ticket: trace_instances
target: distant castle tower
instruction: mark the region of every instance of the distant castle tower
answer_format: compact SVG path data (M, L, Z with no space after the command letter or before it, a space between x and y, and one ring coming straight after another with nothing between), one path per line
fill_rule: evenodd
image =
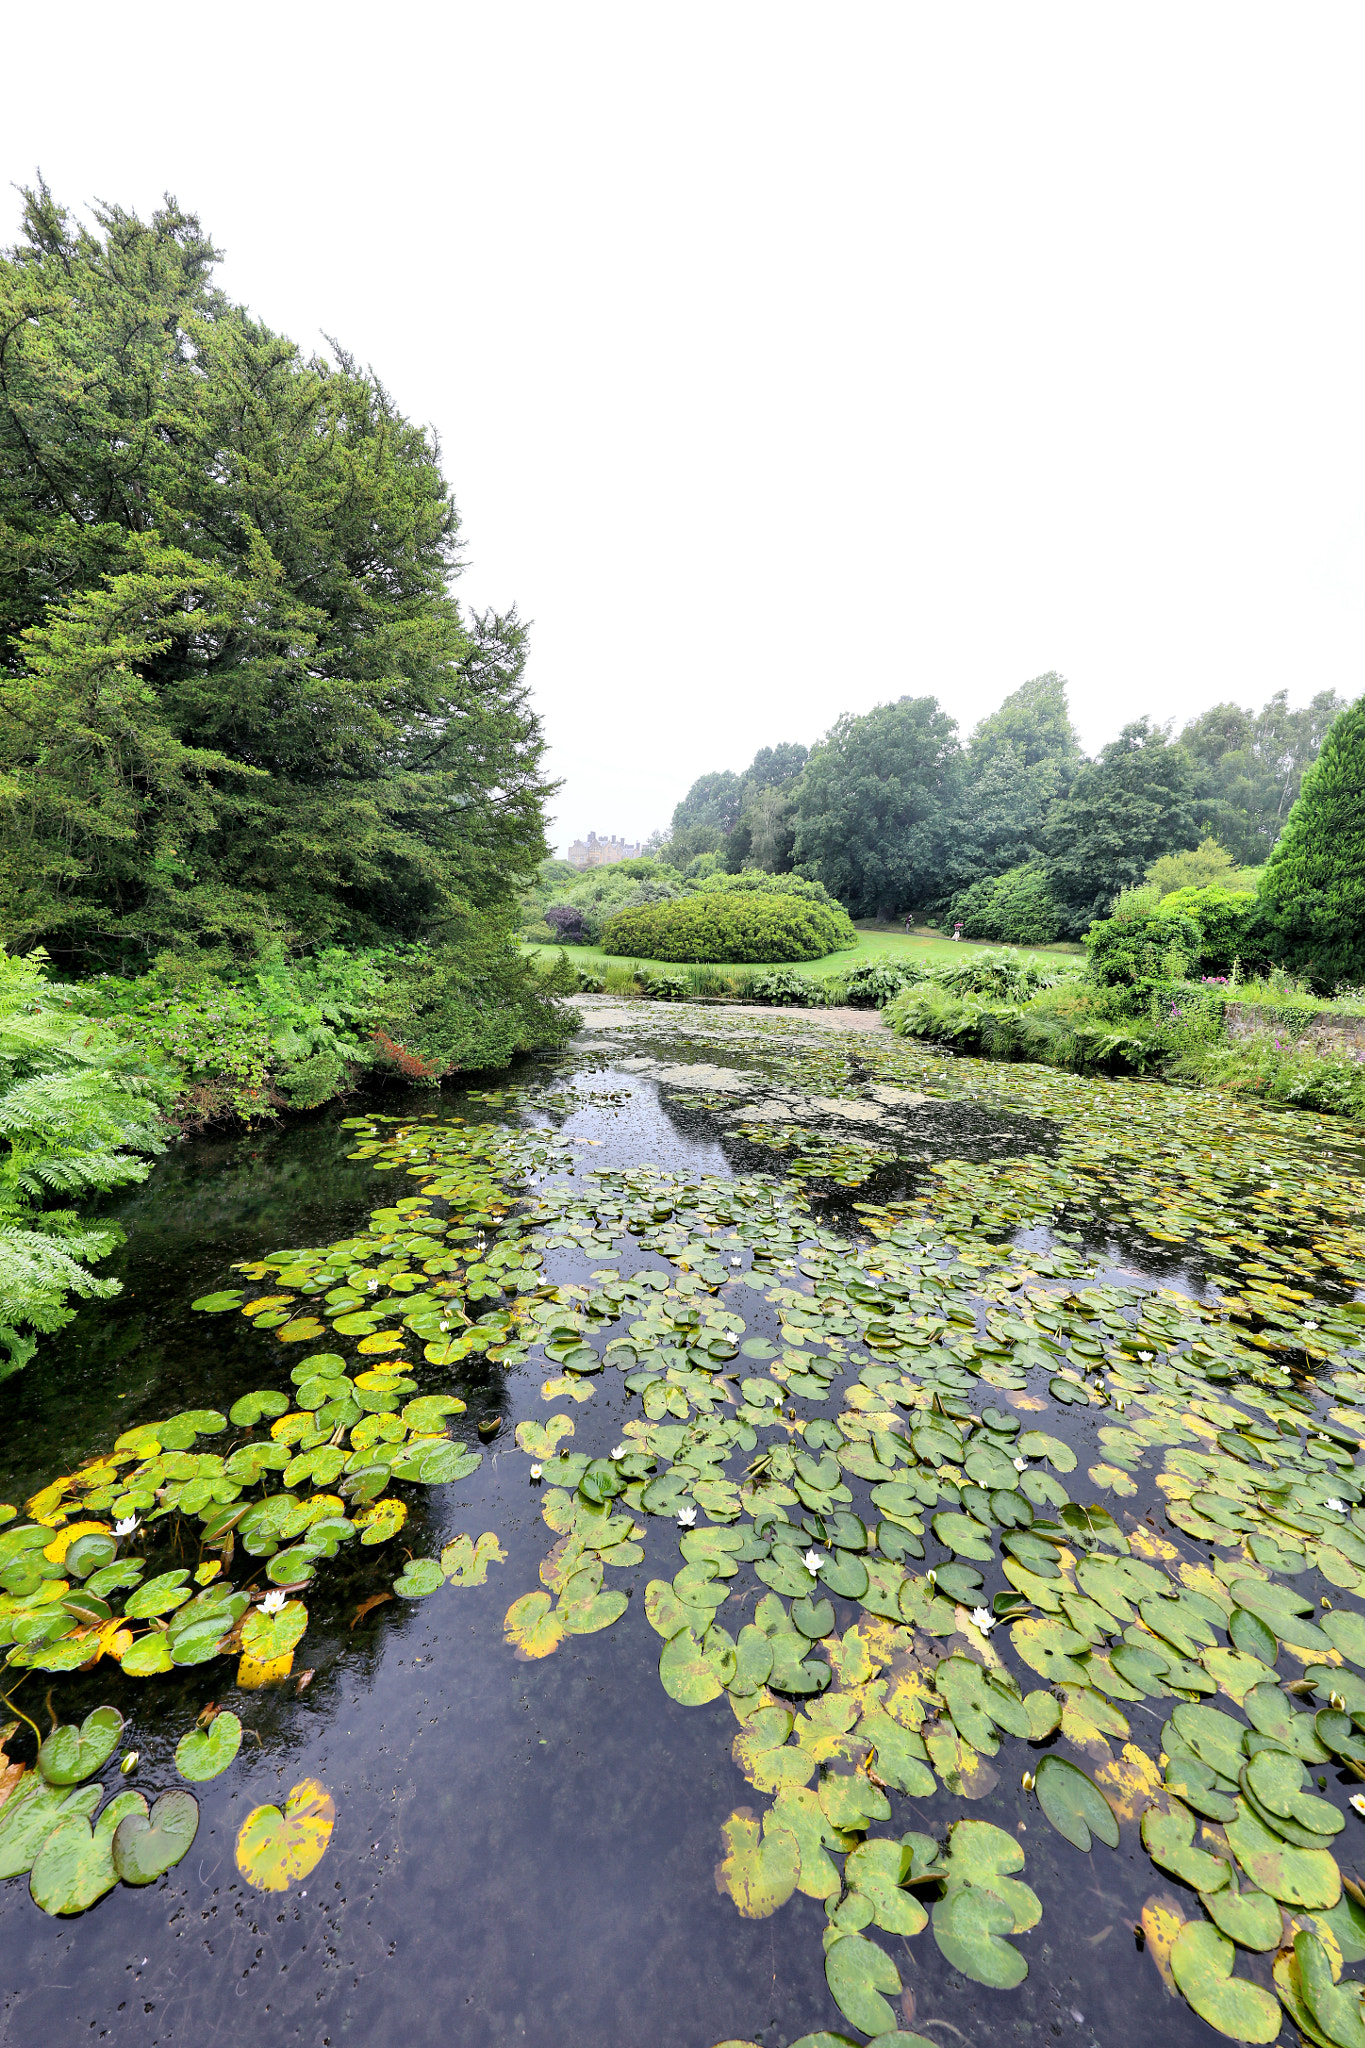
M623 859L640 857L643 850L641 845L629 843L618 837L600 838L592 831L586 841L578 840L570 848L566 859L579 868L592 868L613 863Z

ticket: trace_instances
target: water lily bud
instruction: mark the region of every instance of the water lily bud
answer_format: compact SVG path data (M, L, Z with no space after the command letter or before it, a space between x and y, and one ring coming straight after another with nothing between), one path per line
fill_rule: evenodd
M135 1750L130 1750L122 1758L120 1764L120 1770L125 1775L131 1774L136 1768L139 1758L139 1753Z
M1025 1771L1022 1776L1021 1783L1021 1788L1026 1792L1034 1790L1036 1780L1033 1772L1029 1771Z

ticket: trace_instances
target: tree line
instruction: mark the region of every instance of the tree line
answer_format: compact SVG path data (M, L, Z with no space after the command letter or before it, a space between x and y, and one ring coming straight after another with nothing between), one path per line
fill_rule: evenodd
M963 741L956 722L933 696L905 697L861 715L843 714L812 750L796 744L764 747L744 772L718 771L699 778L674 810L671 830L650 843L658 858L689 875L756 868L778 873L796 869L819 880L857 917L988 920L992 904L1006 928L981 934L1026 942L1081 935L1125 890L1140 885L1159 860L1204 846L1210 879L1263 866L1284 828L1305 776L1347 700L1326 689L1297 709L1281 689L1257 712L1224 702L1201 714L1175 736L1148 716L1133 721L1092 759L1084 754L1069 715L1065 679L1052 671L1022 684Z

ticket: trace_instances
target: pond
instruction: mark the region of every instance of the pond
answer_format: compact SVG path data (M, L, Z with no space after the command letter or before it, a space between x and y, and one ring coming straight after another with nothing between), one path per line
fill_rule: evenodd
M907 2036L936 2043L1274 2040L1286 2011L1310 2039L1354 2044L1365 1937L1365 1823L1350 1803L1365 1779L1364 1157L1342 1126L1196 1093L985 1064L896 1040L875 1019L595 999L570 1049L481 1087L372 1099L266 1131L185 1142L120 1206L119 1298L87 1307L6 1385L0 1576L12 1723L0 1829L4 2041L488 2043L789 2047Z

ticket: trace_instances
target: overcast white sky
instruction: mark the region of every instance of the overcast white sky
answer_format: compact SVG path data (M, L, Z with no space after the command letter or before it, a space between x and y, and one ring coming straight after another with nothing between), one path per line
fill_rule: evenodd
M1090 748L1144 710L1179 721L1218 699L1362 689L1362 8L1353 4L936 4L516 4L182 7L77 3L15 12L5 23L4 179L44 174L66 204L101 196L146 212L165 189L196 210L227 255L220 281L270 323L313 347L329 332L378 369L406 411L437 426L466 527L466 600L519 608L535 622L532 674L562 789L555 836L649 832L701 771L744 766L760 744L817 738L839 714L909 693L934 692L966 728L1030 674L1061 668ZM0 231L12 241L20 202L2 192Z

